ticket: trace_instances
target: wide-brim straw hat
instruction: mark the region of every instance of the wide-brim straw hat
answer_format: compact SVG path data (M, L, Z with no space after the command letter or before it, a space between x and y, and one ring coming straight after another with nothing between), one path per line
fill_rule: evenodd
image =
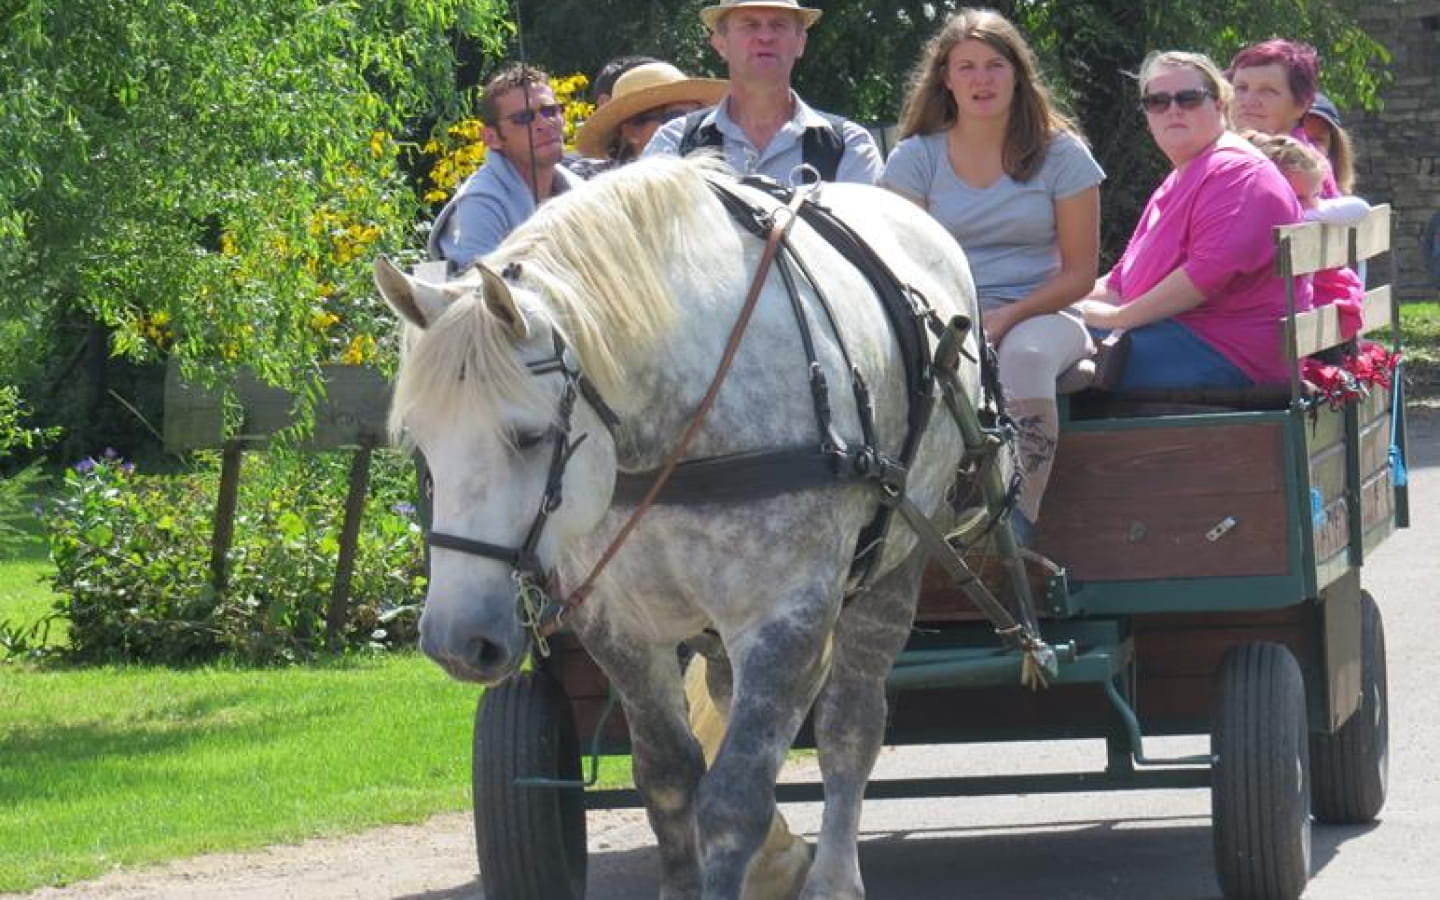
M791 11L802 15L804 28L809 29L820 17L823 11L816 9L800 6L797 0L723 0L718 4L702 8L699 15L706 27L713 31L720 18L726 14L742 8L767 8Z
M576 147L583 156L598 158L607 156L612 139L622 123L635 116L650 110L680 103L698 103L703 107L715 105L728 90L728 82L720 79L688 77L676 67L667 63L657 62L637 66L625 72L615 81L610 100L594 112L577 132Z

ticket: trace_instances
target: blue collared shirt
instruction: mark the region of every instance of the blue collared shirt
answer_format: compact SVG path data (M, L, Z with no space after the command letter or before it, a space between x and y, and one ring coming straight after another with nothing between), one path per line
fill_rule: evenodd
M430 258L449 260L454 270L464 269L476 259L494 250L512 231L533 214L537 206L527 178L503 154L492 151L487 154L485 164L469 177L436 217L428 241ZM579 184L580 180L562 166L556 165L552 195L561 193Z
M802 163L802 144L805 130L810 127L830 127L829 121L806 104L792 91L795 112L763 149L755 147L743 130L728 114L728 96L708 112L701 122L701 128L713 125L722 137L724 155L730 166L742 175L761 174L785 183L789 182L791 172ZM854 122L843 120L840 135L845 145L835 180L866 183L876 183L884 169L881 154L869 132ZM646 146L643 155L678 155L686 118L681 117L663 125Z

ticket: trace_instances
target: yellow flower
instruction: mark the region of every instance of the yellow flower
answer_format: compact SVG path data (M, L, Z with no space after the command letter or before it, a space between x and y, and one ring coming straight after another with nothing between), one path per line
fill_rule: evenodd
M376 347L376 342L374 338L368 335L356 335L351 341L341 357L341 362L346 365L362 365L369 359L375 357Z
M369 144L369 148L373 157L377 158L381 157L389 141L389 134L383 130L377 130L371 133Z
M310 324L313 329L320 332L324 332L340 321L340 317L332 312L321 310L312 314L310 320Z
M234 256L238 255L238 244L235 237L232 232L224 231L220 237L220 250L223 255L228 256Z

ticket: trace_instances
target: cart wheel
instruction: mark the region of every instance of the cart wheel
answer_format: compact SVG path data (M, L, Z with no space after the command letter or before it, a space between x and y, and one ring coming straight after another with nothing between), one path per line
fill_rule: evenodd
M1219 667L1211 746L1215 759L1212 776L1212 821L1217 873L1223 894L1232 900L1294 900L1300 896L1310 876L1311 831L1306 702L1302 673L1288 649L1275 643L1249 643L1229 649Z
M1362 592L1362 622L1361 705L1335 734L1312 735L1310 746L1313 784L1312 793L1316 820L1330 824L1357 824L1373 821L1385 803L1388 778L1388 704L1384 626L1378 606L1369 592Z
M581 763L569 702L552 677L542 671L521 673L484 693L476 713L472 768L475 831L480 878L486 897L514 900L578 900L585 895L587 859L585 801L582 789L519 786L516 778L581 779Z

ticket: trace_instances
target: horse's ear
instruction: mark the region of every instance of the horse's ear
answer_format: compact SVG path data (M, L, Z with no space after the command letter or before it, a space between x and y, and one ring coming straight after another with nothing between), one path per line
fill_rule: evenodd
M500 274L482 264L476 263L474 267L481 277L484 300L488 309L508 326L518 340L525 340L529 335L529 327L516 303L508 285Z
M452 297L443 284L438 285L409 277L385 257L381 255L374 263L374 281L382 296L398 315L420 328L425 329L436 320L448 306Z

